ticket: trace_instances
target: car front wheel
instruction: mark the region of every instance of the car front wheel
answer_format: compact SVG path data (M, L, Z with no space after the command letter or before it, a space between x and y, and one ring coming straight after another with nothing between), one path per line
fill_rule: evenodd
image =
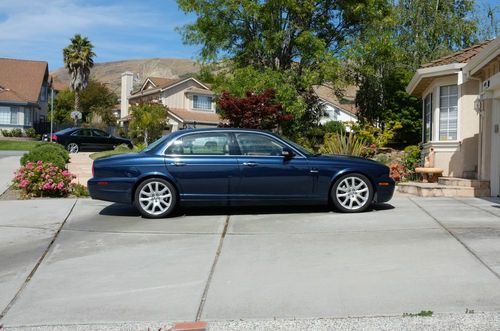
M73 142L74 143L68 143L66 146L66 150L67 148L68 152L73 153L78 153L79 151L79 146L78 144Z
M175 209L177 202L177 194L174 186L167 181L159 178L153 178L143 181L137 188L134 199L134 203L136 207L143 216L149 218L160 218L167 217Z
M332 188L331 193L332 202L338 210L348 213L361 212L366 210L371 205L373 198L373 188L369 179L363 175L354 173L352 174L348 174L341 177L336 181Z

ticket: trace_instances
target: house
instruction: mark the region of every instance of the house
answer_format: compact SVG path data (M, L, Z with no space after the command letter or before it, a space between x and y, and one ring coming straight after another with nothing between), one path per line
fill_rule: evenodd
M214 94L207 85L191 77L183 79L171 79L156 77L148 77L137 90L133 90L133 74L129 72L122 73L121 98L121 107L120 111L121 121L125 124L130 118L129 109L130 105L151 102L155 102L163 104L167 108L166 113L168 124L168 128L171 132L186 128L195 128L216 127L222 121L216 113L214 97Z
M5 129L11 129L18 128L25 129L33 126L33 124L47 117L49 77L48 68L48 63L44 61L36 61L0 58L0 128Z
M500 121L500 37L471 47L424 65L416 72L407 87L407 93L423 98L422 113L423 125L422 132L423 154L427 155L432 147L435 152L435 166L444 169L444 175L462 178L468 178L489 181L492 196L500 196L500 135L499 131Z
M334 89L328 86L321 85L323 86L314 86L314 91L324 106L325 114L320 119L320 124L323 124L329 121L338 121L346 123L349 122L358 122L357 111L354 100L357 90L356 86L349 86L344 92L343 98L338 98L335 94Z

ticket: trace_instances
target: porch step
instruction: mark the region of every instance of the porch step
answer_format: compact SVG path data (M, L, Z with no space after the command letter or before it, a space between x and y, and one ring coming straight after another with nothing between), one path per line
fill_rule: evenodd
M490 187L490 182L485 180L468 179L452 177L439 177L438 180L438 184L443 185L449 186L472 187L472 188L489 189Z
M438 183L405 182L403 183L399 183L397 187L398 192L411 194L423 197L490 197L490 188L471 187L456 185L445 185Z

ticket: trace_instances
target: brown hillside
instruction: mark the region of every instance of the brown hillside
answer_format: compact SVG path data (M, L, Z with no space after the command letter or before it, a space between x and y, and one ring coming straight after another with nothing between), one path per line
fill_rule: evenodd
M199 72L199 66L195 61L188 59L166 58L155 58L149 59L130 60L110 62L96 63L91 70L91 77L101 82L108 84L111 89L119 96L120 90L121 74L126 71L130 71L134 73L134 84L140 84L147 76L152 76L168 78L182 78L193 74ZM68 86L70 79L68 74L65 68L60 68L51 73L54 77L54 81Z

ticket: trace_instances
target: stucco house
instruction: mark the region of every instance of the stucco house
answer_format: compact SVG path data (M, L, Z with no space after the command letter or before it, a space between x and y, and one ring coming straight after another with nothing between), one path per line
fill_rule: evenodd
M171 79L156 77L147 77L137 90L133 90L133 73L129 72L122 73L121 94L121 107L120 112L121 122L126 123L130 117L129 109L130 105L138 104L148 102L155 102L160 103L167 107L167 111L168 129L173 132L185 128L195 128L216 127L221 121L216 112L214 94L207 85L191 77L183 79Z
M338 121L346 123L351 122L358 122L357 111L354 100L357 89L355 86L349 86L344 92L343 98L339 98L336 96L334 91L331 87L322 85L323 86L314 86L314 91L324 106L325 114L320 119L320 124L323 124L329 121Z
M49 82L48 63L44 61L36 61L0 58L0 129L12 129L17 128L24 129L32 127L34 123L45 119L47 116Z
M423 154L427 155L431 147L435 152L435 166L444 169L444 176L477 179L490 182L491 196L500 196L500 135L499 131L500 119L500 37L471 47L424 65L416 72L407 87L407 92L415 96L421 97L423 101L422 110L423 127L422 132Z

